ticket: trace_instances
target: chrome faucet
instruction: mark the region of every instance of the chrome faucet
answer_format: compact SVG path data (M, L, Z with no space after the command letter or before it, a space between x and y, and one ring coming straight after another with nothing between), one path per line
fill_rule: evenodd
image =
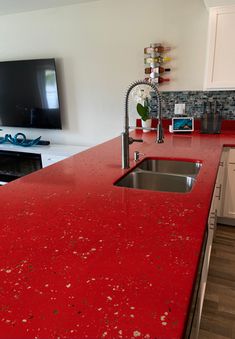
M164 141L164 136L162 123L161 104L161 97L158 89L156 85L152 83L150 83L144 80L139 80L130 85L130 86L127 91L125 99L125 112L124 131L121 135L122 145L122 169L126 169L130 167L129 162L129 145L133 143L134 142L143 142L143 140L141 139L134 139L130 137L129 136L129 128L130 130L129 121L128 107L129 101L129 96L131 92L136 86L141 85L146 85L151 87L154 91L156 95L157 100L158 116L158 124L157 129L153 129L157 131L156 143L163 143Z

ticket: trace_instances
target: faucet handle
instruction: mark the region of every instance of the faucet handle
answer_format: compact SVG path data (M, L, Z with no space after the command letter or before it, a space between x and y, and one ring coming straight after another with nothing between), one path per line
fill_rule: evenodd
M144 156L146 154L142 153L138 152L140 151L135 151L134 154L134 161L137 162L140 160L140 156Z
M135 142L143 142L143 140L141 139L135 139L131 137L129 139L129 144L131 144Z

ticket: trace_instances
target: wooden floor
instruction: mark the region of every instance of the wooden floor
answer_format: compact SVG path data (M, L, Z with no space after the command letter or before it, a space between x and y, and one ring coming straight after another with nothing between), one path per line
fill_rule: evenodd
M235 227L220 225L217 229L212 249L212 254L208 278L205 299L203 309L199 339L235 339Z

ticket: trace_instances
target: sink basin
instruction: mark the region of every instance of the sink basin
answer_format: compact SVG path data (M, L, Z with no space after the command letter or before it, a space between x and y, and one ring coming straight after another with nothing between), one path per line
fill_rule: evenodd
M160 173L134 170L123 177L117 181L114 185L124 187L131 188L148 190L155 191L174 192L178 192L185 193L190 191L195 181L194 177L186 176Z
M141 189L155 191L172 192L176 192L185 193L190 192L196 180L196 176L197 176L202 164L198 161L183 161L179 160L157 159L146 158L141 162L131 171L115 182L114 185L117 186L130 188L137 189Z
M201 167L201 163L197 161L196 162L186 161L175 160L155 159L150 159L148 158L144 160L137 166L140 169L147 171L162 173L168 173L179 174L189 176L196 176L198 173Z

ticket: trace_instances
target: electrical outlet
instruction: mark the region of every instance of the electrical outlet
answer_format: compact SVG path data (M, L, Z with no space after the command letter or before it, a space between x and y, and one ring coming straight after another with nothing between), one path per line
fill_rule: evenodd
M175 104L174 113L176 115L184 115L185 113L185 103L181 103L179 104Z

